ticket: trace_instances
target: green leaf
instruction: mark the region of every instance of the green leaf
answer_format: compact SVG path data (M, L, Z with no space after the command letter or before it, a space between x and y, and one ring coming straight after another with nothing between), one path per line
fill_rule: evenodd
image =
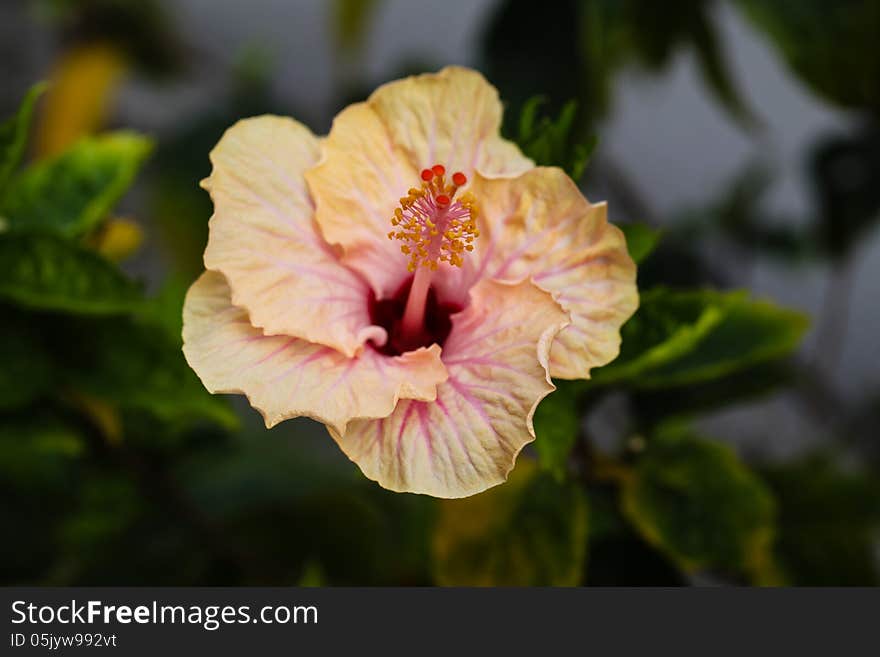
M708 88L725 109L736 119L746 125L754 124L756 120L749 107L740 95L732 79L722 52L714 22L708 11L709 3L696 3L691 0L683 0L684 9L701 5L701 10L692 17L689 26L689 38L694 48L701 74ZM666 13L675 13L678 8L669 8ZM648 2L646 6L658 6Z
M621 354L613 363L596 371L592 380L597 384L624 383L639 388L651 388L687 384L716 379L762 362L782 357L796 348L808 324L806 316L798 312L779 307L769 302L750 300L746 292L721 292L713 290L676 290L657 288L642 294L639 310L623 328Z
M880 527L880 483L869 475L840 467L829 454L814 454L795 463L768 467L761 472L775 493L779 504L779 533L777 551L781 567L791 586L868 586L880 584L880 567L876 555L876 541Z
M564 105L557 119L546 117L538 118L538 112L545 99L541 96L534 96L526 102L520 114L517 141L524 154L533 160L540 166L557 166L563 168L575 182L581 178L588 162L598 142L596 135L591 136L583 143L579 143L573 133L578 105L576 101L570 101Z
M729 408L763 398L794 382L797 376L794 366L788 359L770 361L752 366L722 377L687 385L636 390L631 395L641 423L651 426L662 420L677 416L689 417Z
M624 480L621 492L621 501L624 514L643 537L686 570L713 569L726 573L760 575L768 566L773 535L775 507L772 495L763 483L738 460L730 448L679 432L666 431L653 437L637 462L631 475Z
M738 4L755 27L766 34L795 74L814 91L826 99L845 108L879 110L880 106L880 54L877 39L880 28L880 6L875 2L826 2L822 0L803 0L780 2L767 2L763 0L738 0Z
M580 434L580 413L578 407L578 393L581 388L576 382L566 381L554 381L558 389L541 401L535 413L533 420L536 436L535 447L541 467L550 472L560 481L564 478L569 455Z
M10 178L23 157L32 119L33 111L36 102L48 86L44 83L37 83L27 92L16 114L0 123L0 198Z
M70 149L56 158L34 164L12 181L6 196L0 205L0 213L12 231L35 230L73 237L84 234L96 227L108 214L128 189L152 147L151 141L143 136L128 132L118 132L102 136L82 139Z
M693 350L724 320L723 308L707 300L717 293L710 291L687 291L681 292L658 288L641 294L640 306L636 313L623 327L621 352L617 359L607 366L594 371L593 381L599 383L644 381L641 376L683 357Z
M623 232L625 236L628 250L631 257L635 263L639 264L652 253L660 241L661 235L661 231L653 228L642 222L622 224L618 226Z
M499 3L487 23L483 47L487 77L499 88L501 97L514 109L523 109L537 91L547 95L549 105L557 112L569 99L579 100L586 119L593 119L606 109L609 86L607 59L582 56L585 46L602 46L607 41L592 38L589 30L582 29L584 11L596 7L578 0L565 0L540 4L527 0L505 0ZM601 25L596 25L602 38Z
M587 542L587 503L582 491L578 487L558 483L549 474L541 473L531 461L521 458L506 483L470 498L443 501L433 543L435 578L439 585L466 585L481 586L578 585L582 578Z
M164 282L155 295L147 300L138 315L143 321L163 328L176 343L182 344L183 303L191 282L178 275L171 275Z
M128 312L141 304L141 292L139 286L129 280L114 266L99 256L57 237L33 234L0 234L0 267L4 273L0 281L0 297L26 307L84 314L112 314Z
M528 99L525 103L520 113L518 125L518 141L522 144L531 140L535 137L538 113L540 106L546 102L546 98L540 95L536 95Z

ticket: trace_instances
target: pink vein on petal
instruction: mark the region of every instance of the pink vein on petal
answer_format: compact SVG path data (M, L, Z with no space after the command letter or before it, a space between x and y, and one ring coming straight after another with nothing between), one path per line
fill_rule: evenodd
M462 450L464 452L471 467L475 472L479 473L480 469L476 467L471 454L464 441L457 423L452 417L449 411L439 395L435 403L447 419L454 433L455 438ZM447 445L447 451L452 460L452 453Z
M400 425L398 432L396 448L396 455L401 467L403 467L402 460L402 440L410 416L414 410L415 402L409 402L405 413Z
M434 449L432 439L428 427L426 416L427 409L425 404L418 404L417 411L421 434L426 443L429 455L429 459L432 463L433 468L433 459Z
M491 429L492 425L491 419L486 413L481 402L470 394L462 383L450 375L448 382L462 397L471 406L472 406L481 418Z

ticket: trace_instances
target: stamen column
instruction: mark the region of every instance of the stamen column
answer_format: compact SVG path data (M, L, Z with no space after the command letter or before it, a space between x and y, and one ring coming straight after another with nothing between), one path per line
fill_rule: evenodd
M467 183L467 177L461 172L454 172L450 185L445 180L445 167L438 164L421 172L421 188L411 188L406 197L400 198L400 204L391 220L393 230L388 233L389 239L397 239L405 242L401 247L402 253L410 256L409 270L415 273L402 320L401 329L404 338L416 342L424 331L425 310L433 272L438 268L440 261L461 267L463 253L474 249L472 242L480 235L476 227L476 209L473 197L468 192L456 200L458 189Z

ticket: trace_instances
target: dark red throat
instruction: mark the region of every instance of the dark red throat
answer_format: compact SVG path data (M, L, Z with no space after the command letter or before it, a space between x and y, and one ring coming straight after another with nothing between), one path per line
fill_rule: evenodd
M413 279L411 275L390 298L378 299L371 295L369 303L369 310L371 322L386 329L389 339L383 347L374 347L381 353L391 356L400 355L405 352L436 343L442 347L451 330L452 325L451 316L464 308L460 304L439 301L435 289L431 287L427 295L424 330L420 336L402 336L400 327Z

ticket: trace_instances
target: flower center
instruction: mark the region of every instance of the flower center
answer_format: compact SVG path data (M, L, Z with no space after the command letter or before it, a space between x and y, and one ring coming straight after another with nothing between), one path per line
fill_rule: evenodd
M401 252L409 257L408 270L415 273L408 291L405 308L401 319L390 338L391 342L403 350L428 345L437 340L437 332L430 327L427 315L432 274L442 261L460 267L463 263L463 253L474 250L473 241L480 235L476 223L477 211L474 197L467 192L456 198L459 189L467 183L467 177L461 172L455 172L448 182L445 177L446 171L444 166L437 164L421 172L421 187L410 189L391 218L392 229L388 234L388 238L402 241Z
M420 333L414 336L405 335L402 330L402 321L414 279L411 275L390 298L379 299L371 295L368 304L371 322L386 329L389 339L382 347L373 347L381 353L390 356L400 355L408 351L436 343L442 347L450 332L452 324L451 316L464 308L459 304L441 299L433 287L429 288L426 299L423 329Z
M456 266L462 266L462 253L473 250L473 241L480 235L476 225L477 212L473 197L469 192L456 199L456 193L468 180L462 172L455 172L447 183L444 166L438 164L421 172L421 187L409 189L407 196L403 197L391 220L393 228L388 234L388 238L402 241L401 252L409 256L408 270L413 273L421 266L435 271L441 261Z

